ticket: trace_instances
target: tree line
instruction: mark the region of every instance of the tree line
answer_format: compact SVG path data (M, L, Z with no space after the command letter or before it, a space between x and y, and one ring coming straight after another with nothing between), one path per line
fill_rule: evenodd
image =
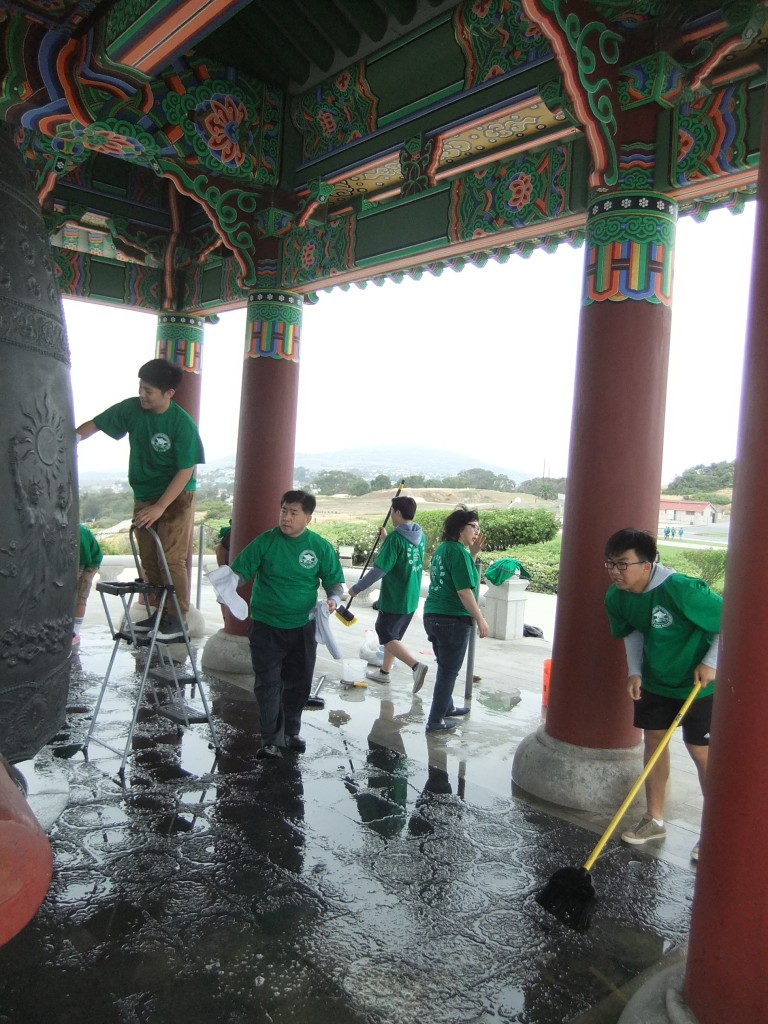
M556 499L558 493L563 493L565 486L565 478L535 478L518 484L506 474L497 474L490 470L476 467L460 471L454 475L438 477L421 474L411 474L403 477L406 488L479 489L511 493L516 492L533 494L538 497ZM295 471L296 483L310 487L315 494L322 495L347 494L358 496L374 491L396 488L400 481L382 473L368 479L355 471L329 470L312 473L304 467L297 467Z
M733 488L736 461L722 461L708 465L700 464L689 468L672 480L668 487L664 489L664 493L680 495L690 499L699 498L710 501L713 492Z
M558 494L565 491L565 478L536 478L524 481L518 485L509 476L478 468L459 471L455 476L433 477L422 474L411 474L404 478L406 488L477 489L531 494L546 500L555 500ZM295 483L319 495L347 494L358 496L374 491L395 490L400 481L386 474L380 474L368 479L355 472L330 470L313 473L299 466L295 472ZM133 510L133 497L126 485L125 489L94 489L80 492L80 517L82 522L111 525L131 518ZM231 516L231 494L228 490L208 485L203 474L196 493L196 505L198 512L205 512L207 519L228 520Z

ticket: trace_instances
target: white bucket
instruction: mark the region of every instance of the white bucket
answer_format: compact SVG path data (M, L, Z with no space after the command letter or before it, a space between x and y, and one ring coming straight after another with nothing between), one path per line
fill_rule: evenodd
M342 681L349 683L362 682L365 678L365 672L367 668L367 662L362 659L351 659L342 659Z

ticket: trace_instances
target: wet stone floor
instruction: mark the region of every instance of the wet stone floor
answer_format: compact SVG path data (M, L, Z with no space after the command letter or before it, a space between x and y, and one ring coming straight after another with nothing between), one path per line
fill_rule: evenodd
M220 755L216 760L205 723L184 730L142 707L123 786L117 775L120 757L92 743L87 762L79 750L102 679L75 660L67 724L35 761L36 777L64 777L70 788L67 806L49 830L56 864L49 895L31 924L0 950L0 1023L109 1024L245 1024L451 1024L503 1022L558 1024L585 1014L686 939L692 890L692 873L612 843L592 874L600 898L589 933L576 935L538 907L532 896L556 869L583 863L597 837L528 804L450 775L438 741L426 765L376 743L348 739L343 726L314 730L308 754L265 763L257 759L258 715L251 695L236 686L203 677L219 735ZM132 668L107 695L98 725L125 741L138 675Z

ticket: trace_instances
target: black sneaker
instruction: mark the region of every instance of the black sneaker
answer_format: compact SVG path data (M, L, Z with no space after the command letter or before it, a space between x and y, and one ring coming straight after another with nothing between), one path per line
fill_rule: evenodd
M180 620L175 616L169 615L163 615L160 621L159 627L156 634L156 639L165 642L184 642L184 632L186 628L186 624L182 624Z
M147 618L133 622L133 629L135 633L144 633L149 632L155 628L157 617L157 612L154 612Z
M289 736L291 735L285 737L285 744L287 749L300 753L304 753L306 750L306 742L301 736L297 735Z
M281 758L282 754L280 748L273 743L269 743L264 745L257 750L256 757L260 759L275 760Z

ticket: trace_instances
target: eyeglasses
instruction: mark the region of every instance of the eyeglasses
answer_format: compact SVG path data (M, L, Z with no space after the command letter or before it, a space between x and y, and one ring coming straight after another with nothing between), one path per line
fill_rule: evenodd
M629 562L630 561L620 561L606 560L604 563L605 568L610 571L615 570L622 572L626 571L630 565L641 564L646 564L646 560L641 560Z

